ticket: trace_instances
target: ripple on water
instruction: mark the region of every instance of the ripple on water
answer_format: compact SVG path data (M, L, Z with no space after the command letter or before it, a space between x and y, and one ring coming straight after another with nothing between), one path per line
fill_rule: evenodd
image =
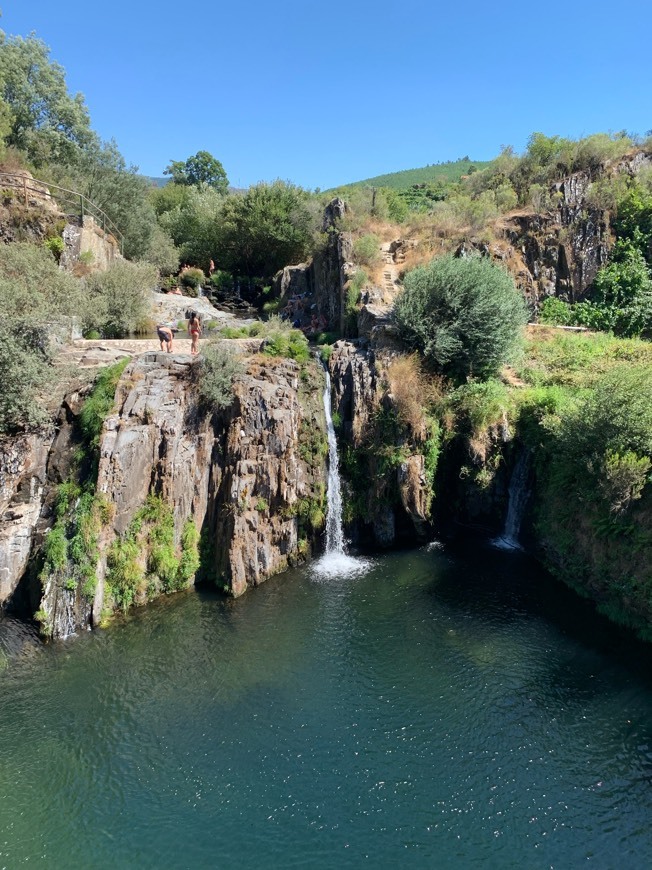
M597 855L597 866L650 867L652 781L652 686L634 670L580 640L556 618L560 609L570 609L569 627L584 617L555 590L551 606L532 591L544 583L525 558L486 551L457 559L448 547L445 555L432 549L379 556L372 561L339 556L272 580L235 602L202 591L166 598L101 632L15 660L0 675L0 868L41 861L44 866L143 867L345 867L575 867Z

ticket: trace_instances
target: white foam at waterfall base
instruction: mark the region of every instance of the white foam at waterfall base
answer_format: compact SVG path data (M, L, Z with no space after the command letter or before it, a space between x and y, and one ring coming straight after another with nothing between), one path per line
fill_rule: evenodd
M324 578L333 578L352 577L365 573L371 566L371 561L351 556L346 553L346 545L342 524L342 502L336 437L331 412L331 384L328 369L325 373L326 380L323 399L327 428L329 455L327 498L326 538L326 551L322 557L312 565L312 574Z
M344 552L335 552L326 553L310 567L313 575L323 578L331 579L340 578L351 578L366 573L372 565L372 561L357 557L350 556Z

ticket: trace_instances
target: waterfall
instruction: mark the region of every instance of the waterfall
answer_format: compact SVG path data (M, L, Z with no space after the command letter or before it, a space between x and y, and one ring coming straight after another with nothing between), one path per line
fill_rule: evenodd
M327 429L329 466L328 473L327 496L326 543L326 554L345 554L342 524L342 501L336 436L332 419L331 406L331 382L329 372L325 369L325 385L323 400Z
M529 490L527 485L530 466L530 452L524 449L519 455L514 466L511 476L508 489L508 507L503 531L500 537L492 541L493 545L502 549L520 550L519 537L520 528L525 508L529 495Z
M342 523L342 498L336 435L331 414L331 378L325 365L325 386L323 396L323 402L327 428L328 454L327 507L325 553L313 566L314 573L328 577L351 576L364 572L370 567L370 561L349 556L346 551L346 544Z

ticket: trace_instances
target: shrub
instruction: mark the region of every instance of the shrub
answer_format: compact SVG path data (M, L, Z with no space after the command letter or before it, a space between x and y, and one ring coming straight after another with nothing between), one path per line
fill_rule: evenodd
M276 316L272 316L266 323L262 334L268 339L263 351L266 355L286 357L301 362L307 361L310 357L309 345L305 336L302 332Z
M177 587L182 588L188 584L200 568L199 544L200 536L194 522L190 517L186 522L183 528L181 538L181 556L179 562L177 576Z
M381 261L380 240L375 234L366 234L354 240L353 247L354 260L360 264L373 267Z
M549 296L542 303L539 310L539 322L554 325L567 325L571 323L573 319L571 306L567 303L557 297Z
M614 249L614 261L599 271L594 281L594 291L598 299L593 306L579 303L575 308L576 320L594 328L607 329L618 335L629 337L635 337L652 330L652 277L643 255L633 243L626 241L618 241Z
M180 283L186 288L195 290L202 285L205 280L205 276L202 270L197 268L187 268L180 274L179 279Z
M148 317L149 312L147 294L158 284L158 273L152 264L122 261L114 264L106 271L92 274L84 279L84 286L86 290L89 304L85 314L84 329L98 328L105 337L115 338L136 332Z
M53 255L57 263L59 262L65 247L63 239L58 236L45 239L44 246Z
M30 428L44 424L49 417L43 407L42 396L46 391L52 380L52 372L50 366L50 355L46 346L45 333L34 329L20 333L12 328L11 323L0 324L0 381L2 385L0 392L0 433L11 432L25 427Z
M486 378L497 372L518 343L526 320L525 305L510 276L488 259L477 257L459 258L444 256L406 274L403 291L395 302L395 316L402 336L410 347L422 351L427 362L436 369L450 376L462 379L470 375Z
M233 381L241 369L241 365L234 354L221 343L215 342L208 342L202 349L202 355L195 369L200 401L210 408L215 409L226 407L233 401Z

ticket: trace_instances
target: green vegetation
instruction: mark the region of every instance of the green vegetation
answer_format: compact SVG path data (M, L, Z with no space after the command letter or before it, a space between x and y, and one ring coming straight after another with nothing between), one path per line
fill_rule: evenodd
M187 268L179 275L179 280L182 286L186 289L186 294L190 290L196 291L199 286L204 283L205 279L204 273L201 269L193 268Z
M644 168L634 179L627 176L608 176L598 181L593 187L599 187L600 205L611 209L614 214L613 225L617 235L617 240L611 252L609 263L598 272L587 299L571 305L555 298L545 300L540 310L540 320L545 323L565 325L579 325L625 337L650 336L652 328L652 172Z
M463 175L468 175L471 170L484 169L491 165L491 161L471 161L467 156L458 160L434 164L419 168L400 171L381 175L366 179L343 186L337 190L344 191L353 186L363 186L401 190L405 190L415 185L423 185L441 182L458 182Z
M57 488L55 504L55 524L45 538L42 554L41 580L43 584L52 578L65 589L72 592L78 589L89 602L95 593L99 552L100 531L112 521L113 507L103 495L95 491L99 453L99 441L103 422L112 409L117 382L128 361L124 360L100 373L90 394L80 411L78 435L81 441L73 455L68 479Z
M192 519L187 520L183 528L179 548L175 547L173 509L158 496L150 495L145 504L136 514L125 534L113 542L107 557L107 579L114 602L125 611L135 603L143 602L151 594L158 591L173 592L187 587L199 568L199 535Z
M308 361L310 357L309 344L304 334L276 315L272 315L266 322L255 322L247 326L237 327L224 327L219 331L222 337L228 339L236 339L257 337L266 340L262 352L268 356L278 356L293 359L301 363Z
M310 354L308 342L305 336L300 330L293 328L286 322L273 315L264 326L262 334L267 340L263 350L264 355L286 357L301 363L310 360Z
M215 342L208 342L202 349L201 357L195 368L197 385L200 401L210 408L217 410L229 406L233 399L233 382L241 370L241 364L237 358L223 343Z
M355 239L353 246L353 251L355 262L367 266L376 266L381 260L381 253L380 249L381 241L376 234L367 234Z
M129 362L128 357L111 366L102 370L97 377L92 391L82 407L79 417L79 423L82 434L88 445L95 449L99 448L99 441L104 421L113 408L116 389L119 379Z
M164 175L171 175L173 183L182 186L198 186L205 185L214 189L223 194L228 192L228 179L221 162L206 151L200 151L185 161L172 161L164 171Z
M0 328L0 379L3 386L0 392L0 433L44 424L49 419L42 399L52 387L57 374L52 368L53 340L66 338L71 328L71 319L86 304L77 280L59 270L53 256L44 248L24 243L15 243L10 245L0 245L0 308L4 314Z
M245 276L249 282L256 278L263 279L263 284L286 264L301 262L308 254L312 246L313 219L307 205L309 195L300 188L285 182L277 181L270 184L260 183L249 188L245 194L228 197L224 203L220 232L221 254L220 260L230 272Z
M85 329L97 328L106 338L123 337L130 333L138 332L148 323L149 311L146 293L156 287L157 277L155 268L149 264L141 263L117 262L106 271L94 273L83 280L88 302L84 320Z
M523 301L510 275L486 258L473 257L457 259L447 255L434 260L427 266L417 268L406 275L403 292L395 303L395 315L401 333L408 346L421 351L426 362L437 370L459 379L472 375L483 378L495 373L517 346L526 317Z

